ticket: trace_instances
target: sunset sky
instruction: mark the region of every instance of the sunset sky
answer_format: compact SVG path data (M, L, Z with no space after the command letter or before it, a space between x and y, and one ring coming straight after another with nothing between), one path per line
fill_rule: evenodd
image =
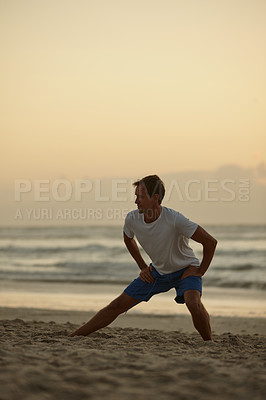
M266 0L83 0L1 0L0 18L1 46L1 181L5 184L16 179L41 179L126 176L142 175L155 171L159 174L198 169L213 169L223 165L233 163L245 168L264 163L266 159L265 127L266 93Z

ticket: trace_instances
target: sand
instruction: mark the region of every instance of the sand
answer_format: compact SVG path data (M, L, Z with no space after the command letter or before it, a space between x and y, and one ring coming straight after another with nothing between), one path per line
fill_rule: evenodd
M111 326L86 337L67 337L81 322L87 321L88 313L80 313L61 311L18 308L1 308L0 313L0 344L0 400L14 400L18 398L30 400L55 399L146 399L233 399L238 398L250 400L263 399L265 394L265 345L266 341L265 318L212 317L214 335L214 342L205 343L194 329L188 315L171 316L165 317L160 316L129 314L119 317Z

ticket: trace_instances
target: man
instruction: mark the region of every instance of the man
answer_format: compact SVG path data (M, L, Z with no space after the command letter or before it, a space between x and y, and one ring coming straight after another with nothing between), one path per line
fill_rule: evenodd
M124 228L124 243L140 269L140 275L126 288L122 294L101 310L89 321L74 332L69 336L81 335L85 336L110 324L117 316L143 301L147 301L154 295L175 288L176 292L175 302L186 305L192 316L193 322L195 327L205 341L212 340L212 336L209 316L201 301L202 285L201 277L206 273L214 254L217 241L200 226L186 218L180 213L171 209L161 206L165 191L164 184L157 175L150 175L134 183L136 199L138 210L131 211L126 217ZM188 244L189 237L203 245L203 257L201 263L195 256L193 251ZM135 236L152 261L149 266L145 263L134 237Z

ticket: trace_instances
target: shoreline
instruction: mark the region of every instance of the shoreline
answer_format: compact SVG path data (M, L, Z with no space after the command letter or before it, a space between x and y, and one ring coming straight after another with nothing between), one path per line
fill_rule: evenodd
M185 314L167 315L128 312L119 316L113 323L108 326L111 328L127 328L138 329L159 330L167 332L176 331L191 334L196 333L189 311ZM22 320L26 322L34 322L55 323L61 325L69 323L73 324L77 327L86 322L94 315L93 311L56 310L35 308L20 307L16 308L10 307L0 307L0 321ZM213 334L221 335L227 333L238 334L261 335L266 337L266 318L233 316L216 316L210 315Z
M17 308L31 308L51 310L61 310L73 312L95 312L102 308L123 292L125 286L116 284L59 283L55 282L48 283L44 282L18 281L2 280L0 283L0 303L2 307ZM203 290L202 300L207 310L211 316L239 317L252 318L266 318L266 295L265 291L250 289L206 287ZM176 292L172 289L168 292L154 296L149 302L142 302L128 312L129 315L136 314L146 314L167 316L186 315L187 310L185 305L177 305L173 300Z

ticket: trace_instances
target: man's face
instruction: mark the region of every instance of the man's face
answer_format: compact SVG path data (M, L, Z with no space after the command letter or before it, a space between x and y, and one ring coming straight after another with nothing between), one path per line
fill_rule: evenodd
M142 213L153 208L153 201L149 196L146 191L144 186L140 184L140 185L137 186L135 192L136 198L135 203L137 206L140 214L141 213Z

